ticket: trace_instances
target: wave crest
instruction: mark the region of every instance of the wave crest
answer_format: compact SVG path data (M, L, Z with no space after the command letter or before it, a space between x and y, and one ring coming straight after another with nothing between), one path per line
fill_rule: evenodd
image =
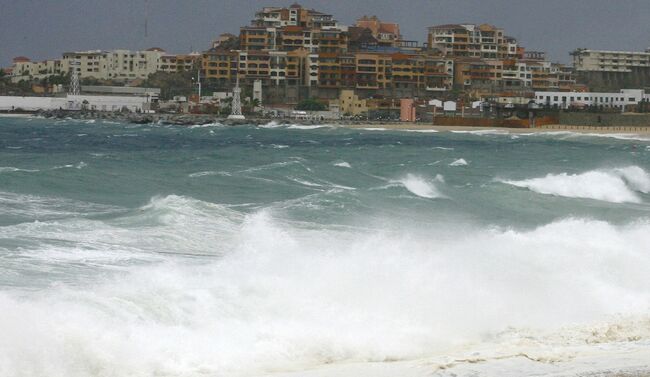
M435 183L421 176L409 173L403 178L397 181L402 185L409 191L419 197L432 199L435 198L443 198L444 196L440 192L436 186ZM444 183L444 179L441 175L437 175L435 181Z
M638 203L642 201L638 193L650 193L650 175L644 170L636 165L624 168L603 170L594 170L579 174L570 174L566 173L556 174L549 174L544 177L516 181L512 180L503 180L502 182L514 186L528 189L538 193L563 197L591 199L616 203Z

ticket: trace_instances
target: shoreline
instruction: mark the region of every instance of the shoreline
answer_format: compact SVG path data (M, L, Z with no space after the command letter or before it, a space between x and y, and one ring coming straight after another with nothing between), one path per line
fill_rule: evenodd
M616 134L639 135L650 135L650 126L646 127L605 127L583 126L564 125L560 124L554 125L549 125L533 128L484 127L478 126L451 126L406 123L402 124L377 124L349 125L344 127L359 129L369 129L374 128L377 130L383 129L387 130L424 132L429 131L444 132L461 131L474 132L478 131L513 134L545 133L556 132L566 132L588 134Z
M219 123L227 126L248 125L264 125L274 122L280 125L325 126L381 131L432 132L489 132L509 134L564 132L590 134L650 135L650 125L645 127L613 126L590 126L555 124L541 126L533 128L496 127L474 126L451 126L420 123L392 122L391 123L353 120L341 120L323 121L291 119L255 118L243 120L232 120L212 115L194 114L153 114L91 113L67 112L61 113L53 112L36 112L32 113L0 113L0 118L36 118L53 119L100 120L121 122L135 124L157 124L187 126L212 124Z

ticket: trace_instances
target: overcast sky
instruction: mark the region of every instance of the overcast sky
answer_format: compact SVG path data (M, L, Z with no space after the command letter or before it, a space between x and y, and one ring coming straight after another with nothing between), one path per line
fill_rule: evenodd
M159 46L174 54L209 49L210 41L219 34L225 32L238 33L238 27L249 23L255 11L263 6L289 6L293 1L225 0L149 0L149 30L147 39L144 34L145 0L0 0L0 66L10 66L12 57L24 55L34 59L59 58L64 51L115 48L138 49ZM350 25L358 16L375 14L384 20L399 22L405 37L422 42L426 41L426 26L447 23L491 23L506 29L507 34L517 38L526 49L547 51L552 60L569 62L569 51L578 47L599 49L644 50L650 46L650 0L302 0L302 5L333 14L340 21Z

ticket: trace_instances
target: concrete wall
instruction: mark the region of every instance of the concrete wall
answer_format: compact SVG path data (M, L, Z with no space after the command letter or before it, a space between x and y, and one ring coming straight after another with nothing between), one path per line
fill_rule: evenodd
M5 110L11 110L20 109L28 111L45 110L57 109L61 106L65 106L65 98L45 97L30 97L8 96L0 96L0 111Z
M148 101L147 97L133 96L94 96L86 95L72 96L68 95L67 97L30 97L8 96L0 96L0 111L20 109L27 111L48 110L66 109L67 110L80 110L83 102L86 101L85 108L89 110L104 111L118 111L125 107L132 111L143 110L148 110Z
M560 114L559 123L563 125L585 126L602 127L646 127L650 128L650 114L603 114L595 113L573 112L562 112Z

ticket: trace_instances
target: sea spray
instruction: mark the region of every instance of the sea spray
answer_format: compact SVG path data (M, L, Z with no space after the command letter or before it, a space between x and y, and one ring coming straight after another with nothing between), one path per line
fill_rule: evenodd
M5 336L0 344L3 357L0 370L24 370L31 375L87 375L97 368L130 374L255 373L356 360L370 361L405 360L435 356L481 341L486 334L496 334L508 328L548 330L577 323L586 323L620 312L643 314L650 298L649 260L642 245L649 243L650 225L646 223L620 227L592 220L568 219L529 231L485 230L466 225L461 228L435 231L397 225L374 231L309 230L275 218L266 210L242 217L222 212L212 213L211 205L193 204L190 212L178 205L187 199L169 197L154 200L145 211L165 211L156 215L166 224L182 224L168 217L183 219L191 213L214 223L215 232L224 234L220 223L232 222L229 251L220 258L197 261L166 257L165 262L131 267L125 273L96 276L92 285L54 286L41 293L19 294L5 291L0 297L0 328ZM641 327L629 336L645 338L649 332ZM578 345L584 338L570 340ZM496 349L510 345L492 344Z

